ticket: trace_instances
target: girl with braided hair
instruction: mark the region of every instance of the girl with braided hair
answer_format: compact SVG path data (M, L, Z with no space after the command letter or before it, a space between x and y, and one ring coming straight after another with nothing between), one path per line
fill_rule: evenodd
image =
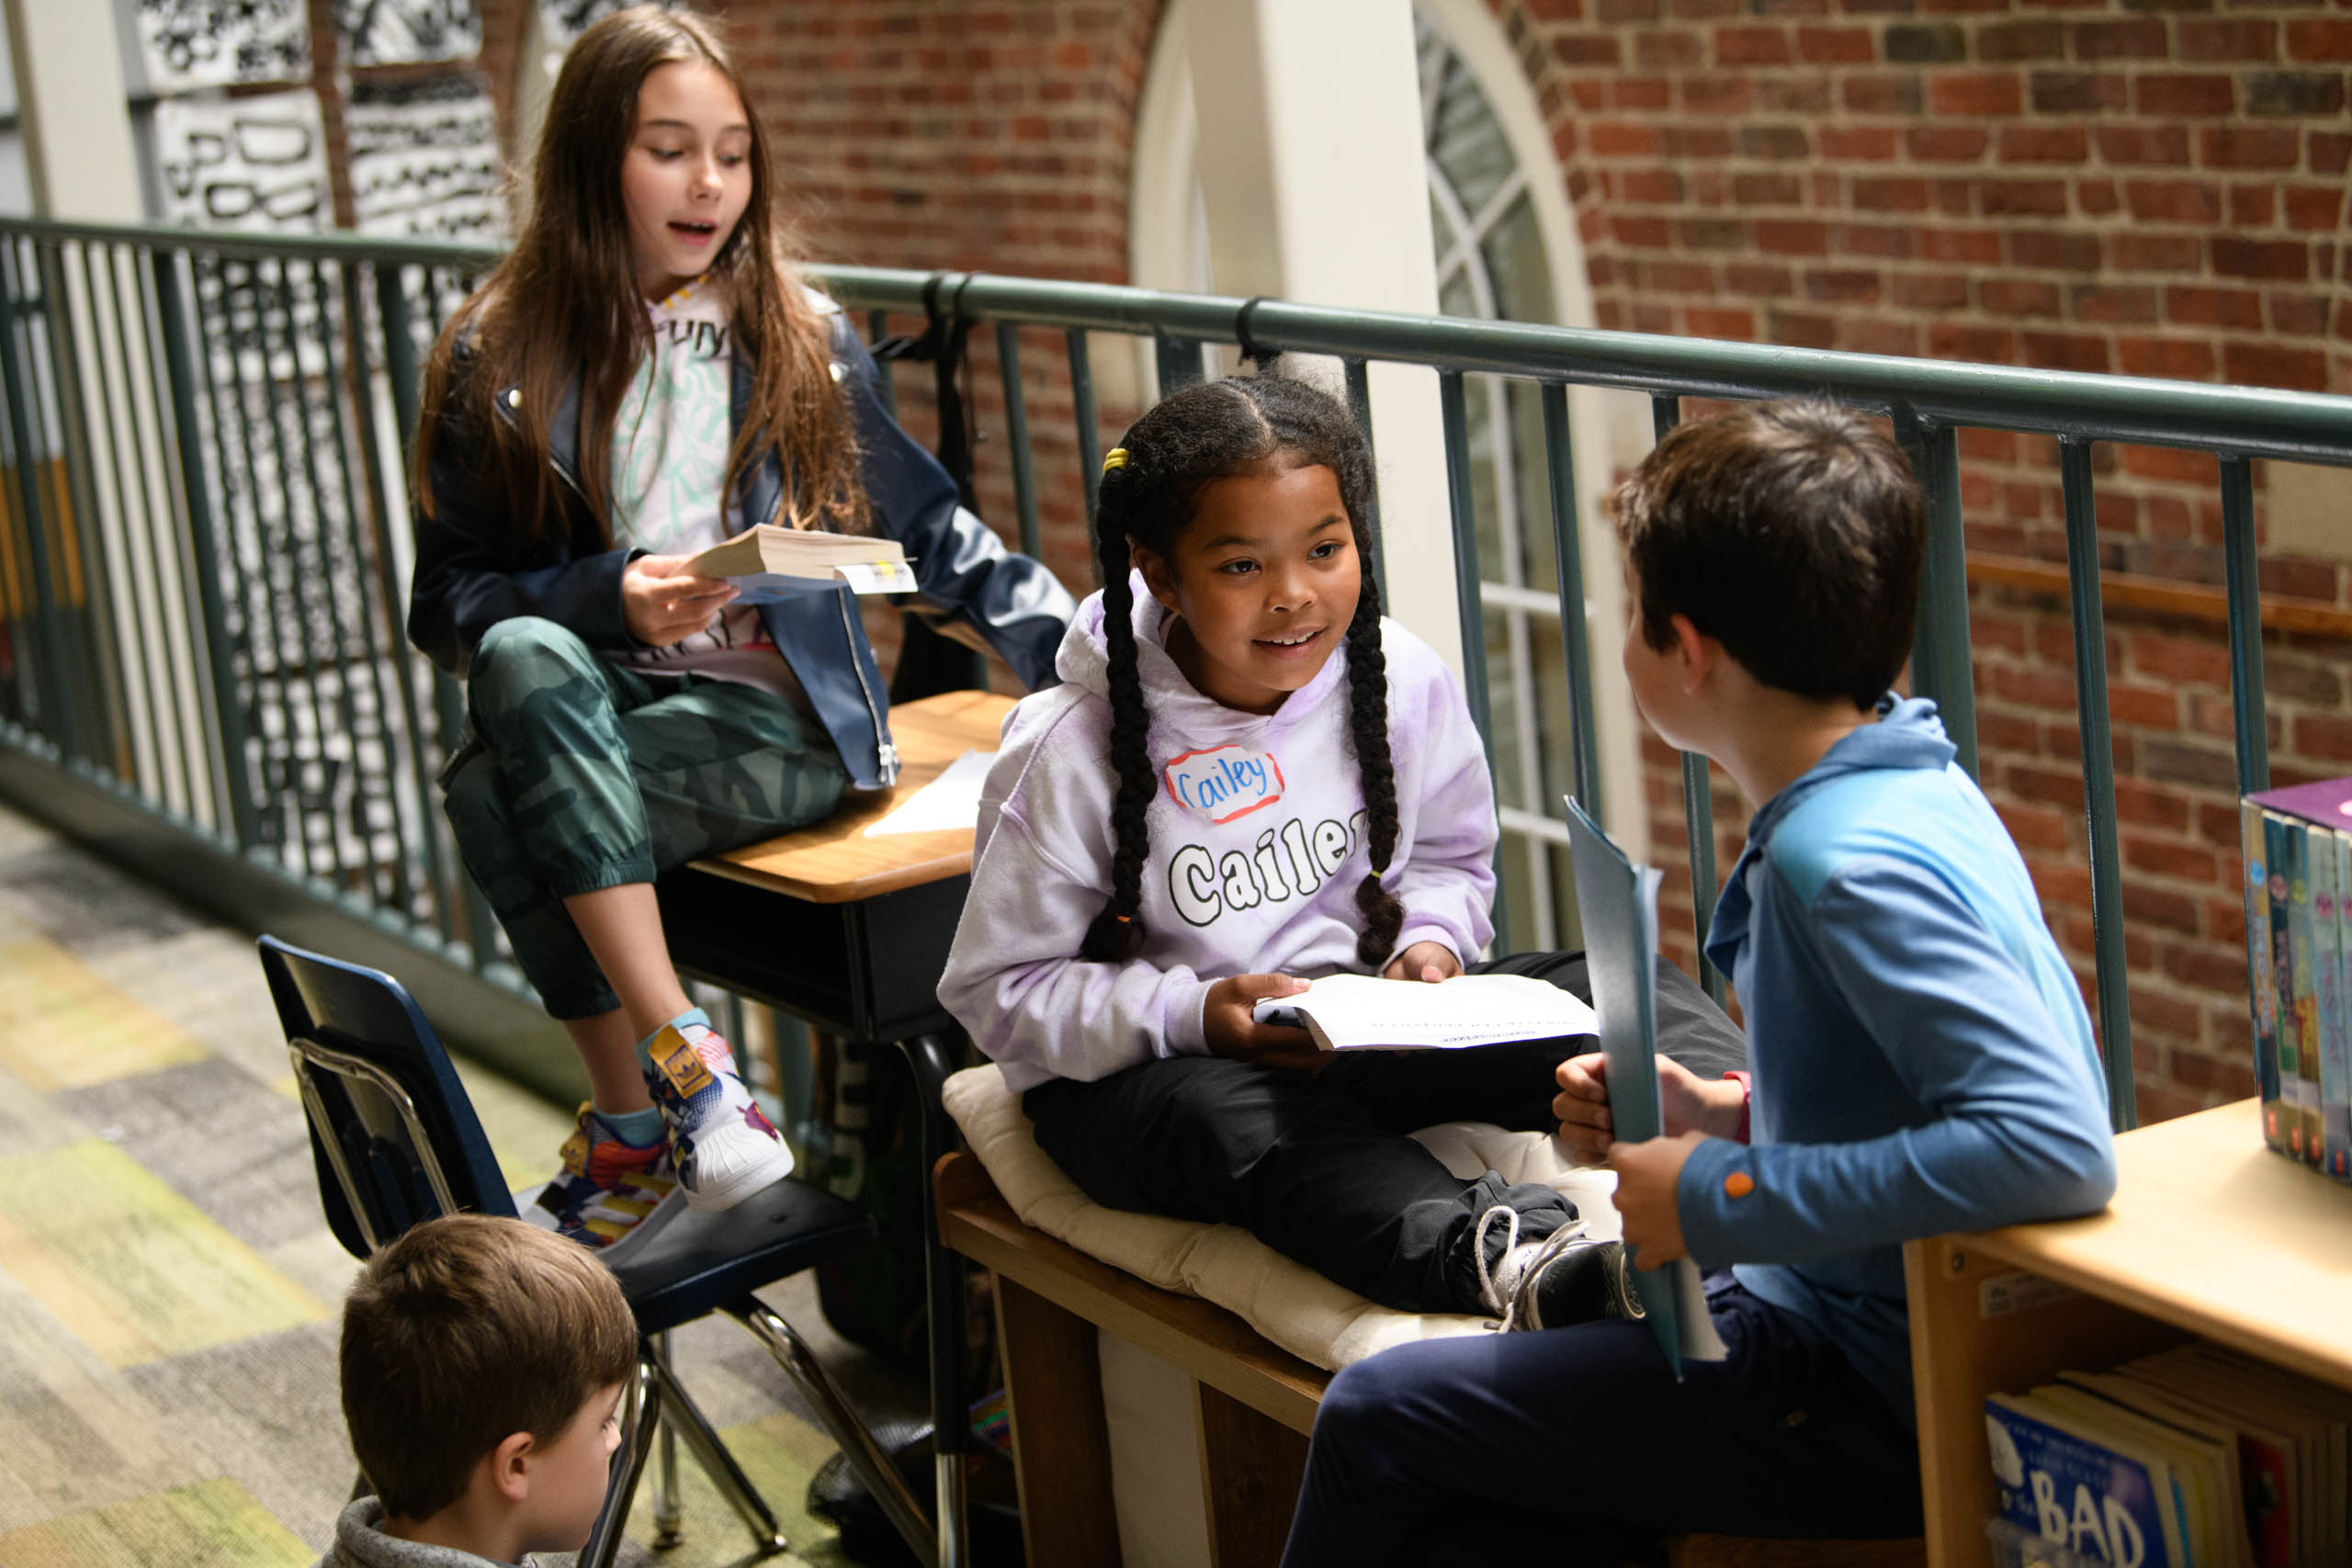
M1091 1198L1113 1207L1243 1224L1271 1247L1379 1303L1409 1311L1488 1312L1530 1327L1630 1309L1620 1249L1585 1238L1573 1206L1552 1187L1456 1179L1408 1133L1453 1119L1551 1132L1555 1070L1576 1044L1561 1039L1429 1053L1353 1052L1325 1061L1305 1031L1255 1021L1253 1006L1342 970L1421 984L1458 976L1489 939L1497 820L1482 748L1456 678L1425 643L1383 615L1365 562L1373 477L1368 447L1343 405L1305 383L1263 374L1187 388L1144 414L1105 462L1098 520L1102 592L1083 603L1057 656L1063 684L1017 706L984 791L971 891L938 995L1023 1097L1039 1144Z

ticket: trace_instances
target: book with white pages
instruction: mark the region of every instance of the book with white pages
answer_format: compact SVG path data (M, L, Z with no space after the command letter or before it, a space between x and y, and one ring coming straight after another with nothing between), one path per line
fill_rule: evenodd
M845 581L857 593L911 592L919 587L900 544L896 539L759 524L691 558L682 569L684 573L730 581L738 589L737 604L769 603Z
M1656 1064L1657 895L1662 875L1653 867L1633 864L1572 796L1566 804L1573 872L1605 1074L1613 1134L1620 1142L1643 1142L1665 1134ZM1648 1322L1678 1382L1687 1360L1723 1360L1728 1352L1713 1326L1699 1270L1688 1256L1658 1269L1633 1269L1632 1280Z
M1538 978L1507 975L1464 975L1436 983L1403 982L1354 974L1339 974L1312 980L1306 993L1259 1001L1252 1013L1259 1021L1306 1027L1321 1049L1455 1048L1594 1033L1593 1010L1575 996Z

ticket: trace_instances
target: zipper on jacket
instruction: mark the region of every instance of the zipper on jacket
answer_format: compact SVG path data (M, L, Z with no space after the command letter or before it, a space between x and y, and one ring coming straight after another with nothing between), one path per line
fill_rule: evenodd
M837 597L846 635L850 638L853 671L873 723L876 739L879 781L886 785L894 784L899 771L899 754L889 738L882 715L876 703L861 665L854 656L858 631L851 616L849 594Z

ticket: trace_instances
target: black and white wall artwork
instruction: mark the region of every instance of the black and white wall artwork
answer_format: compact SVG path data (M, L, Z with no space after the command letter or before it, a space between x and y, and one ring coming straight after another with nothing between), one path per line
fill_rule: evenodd
M491 98L480 78L466 74L396 88L362 85L355 89L345 120L357 230L364 234L419 237L471 243L493 243L505 233L505 214L494 114Z
M205 227L302 232L332 226L333 219L326 146L317 96L304 88L232 100L161 100L154 107L154 131L166 220Z
M134 0L141 54L151 91L164 94L234 84L306 79L312 73L307 0Z
M481 50L481 27L474 0L334 0L334 13L345 64L353 67L469 59Z
M551 55L559 55L569 48L587 28L612 12L622 8L632 0L539 0L539 17L544 49Z

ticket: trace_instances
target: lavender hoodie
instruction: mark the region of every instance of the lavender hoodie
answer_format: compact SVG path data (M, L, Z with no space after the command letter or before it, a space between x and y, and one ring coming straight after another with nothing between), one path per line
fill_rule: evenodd
M1358 969L1356 887L1370 867L1361 777L1349 736L1345 646L1272 716L1238 712L1198 693L1177 668L1161 641L1165 611L1134 581L1138 671L1151 717L1148 749L1160 785L1147 811L1150 843L1141 879L1145 944L1136 959L1111 964L1077 957L1087 928L1105 906L1114 844L1104 611L1100 592L1083 602L1056 657L1062 685L1025 697L1008 716L980 805L972 886L938 995L1019 1093L1056 1077L1090 1081L1160 1056L1205 1053L1202 1009L1213 981L1237 973L1280 972L1306 977ZM1497 820L1482 748L1456 679L1425 643L1393 621L1382 622L1399 834L1384 882L1407 911L1396 949L1436 940L1470 963L1489 939Z

